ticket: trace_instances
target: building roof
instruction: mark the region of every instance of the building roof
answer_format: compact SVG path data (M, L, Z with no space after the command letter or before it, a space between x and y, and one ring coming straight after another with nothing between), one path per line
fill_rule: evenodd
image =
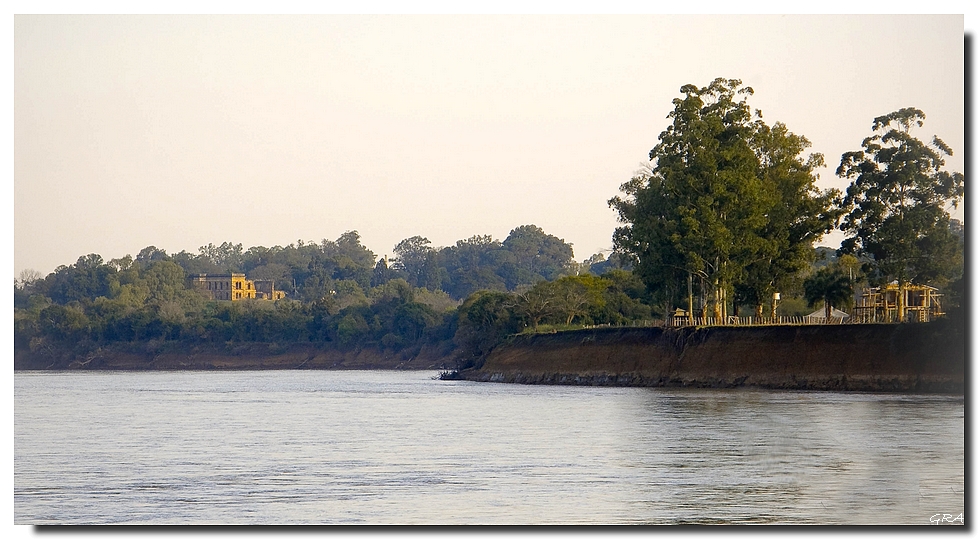
M848 318L850 316L844 312L833 307L831 310L831 317L834 319ZM825 313L824 308L821 308L812 313L805 316L805 318L816 318L825 319Z

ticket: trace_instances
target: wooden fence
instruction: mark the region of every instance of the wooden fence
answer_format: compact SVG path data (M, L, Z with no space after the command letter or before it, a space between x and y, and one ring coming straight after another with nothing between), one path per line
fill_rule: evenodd
M759 326L782 325L839 325L866 322L854 320L850 317L844 318L832 318L801 316L755 317L735 317L731 316L724 318L701 317L685 318L679 318L663 321L667 325L675 327L690 326Z
M841 325L891 323L896 321L873 316L851 316L844 318L831 318L827 320L823 317L796 316L762 317L735 317L731 316L726 318L700 317L681 317L665 320L640 320L621 325L629 327L675 327L698 326L765 326L788 325ZM601 327L611 327L613 324L585 325L585 329Z

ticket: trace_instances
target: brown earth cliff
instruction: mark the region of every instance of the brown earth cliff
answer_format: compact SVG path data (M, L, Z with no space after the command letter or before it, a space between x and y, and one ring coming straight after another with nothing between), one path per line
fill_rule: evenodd
M459 377L470 380L538 384L559 384L633 386L750 387L796 389L962 393L965 386L965 336L956 325L943 321L928 324L667 328L601 328L546 334L517 336L493 349L480 369L460 372Z

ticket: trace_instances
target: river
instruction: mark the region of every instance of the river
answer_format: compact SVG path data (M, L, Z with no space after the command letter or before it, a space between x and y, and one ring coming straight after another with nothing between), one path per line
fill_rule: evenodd
M14 524L675 524L684 523L881 524L929 524L936 514L964 518L964 404L962 396L781 391L535 386L436 380L430 371L288 371L228 372L17 372L14 377Z

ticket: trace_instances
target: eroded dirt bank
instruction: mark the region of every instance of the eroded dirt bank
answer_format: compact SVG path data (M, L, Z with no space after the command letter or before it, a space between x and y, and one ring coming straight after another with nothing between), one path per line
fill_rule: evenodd
M753 387L795 389L964 393L966 350L964 332L947 320L928 324L679 328L609 328L517 337L493 349L481 369L459 373L468 380L522 383L630 386Z
M49 350L14 350L14 370L241 370L286 369L447 369L450 365L443 351L425 347L396 352L373 347L345 351L309 344L287 344L251 343L225 346L215 345L191 346L173 342L155 347L151 342L137 345L119 345L96 348L84 353Z

